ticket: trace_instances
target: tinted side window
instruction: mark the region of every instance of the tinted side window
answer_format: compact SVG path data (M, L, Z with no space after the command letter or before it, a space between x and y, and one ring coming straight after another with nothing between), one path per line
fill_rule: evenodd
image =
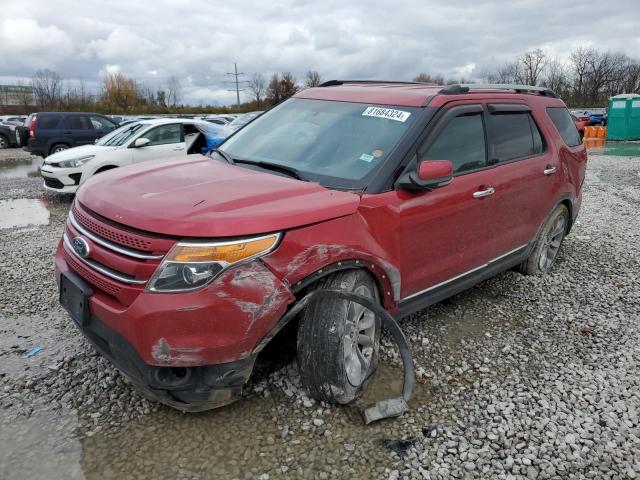
M543 149L542 139L538 129L530 114L526 113L500 113L491 115L492 127L492 141L494 158L499 162L503 162L521 158L527 157L541 153Z
M563 107L548 107L547 112L552 121L565 143L569 146L578 146L581 142L580 137L576 127L567 109Z
M92 125L89 121L88 117L84 116L72 115L65 118L65 127L72 130L91 130L93 129Z
M156 145L179 143L183 141L182 132L182 125L178 124L172 124L168 125L163 125L155 128L143 135L144 138L148 138L150 141L149 146Z
M452 162L454 174L486 166L486 155L484 126L481 114L460 115L450 121L427 150L419 153L419 160L448 160Z
M94 129L101 131L109 131L113 130L116 126L116 124L110 121L104 117L96 116L91 116L90 119Z
M58 128L57 127L61 117L60 115L49 115L43 116L38 120L37 128L45 130Z

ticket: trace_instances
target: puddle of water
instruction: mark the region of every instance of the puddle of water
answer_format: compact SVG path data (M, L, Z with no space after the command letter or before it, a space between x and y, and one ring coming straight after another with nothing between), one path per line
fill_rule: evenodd
M65 410L54 412L39 409L28 418L19 417L15 418L0 413L0 478L5 480L40 479L51 479L55 478L72 480L85 478L80 466L81 454L81 444L72 434L77 425L77 418L74 412Z
M15 159L10 161L0 162L0 178L32 177L40 177L40 168L44 162L44 158L32 156L33 157L22 159Z
M12 228L33 225L47 225L49 222L50 213L43 201L39 199L16 199L14 200L4 200L0 201L0 229Z
M636 142L610 141L606 142L605 139L585 139L584 144L590 154L613 156L621 156L640 157L640 142Z

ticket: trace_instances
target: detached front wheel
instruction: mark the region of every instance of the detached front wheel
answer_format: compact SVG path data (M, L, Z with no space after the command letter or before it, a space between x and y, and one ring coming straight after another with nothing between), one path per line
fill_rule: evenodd
M298 336L298 361L303 384L315 399L331 403L346 404L356 400L361 394L371 376L377 367L381 323L374 313L358 303L342 299L329 298L310 303L301 315ZM314 288L344 290L379 302L377 287L372 277L365 270L348 270L331 275L319 281Z

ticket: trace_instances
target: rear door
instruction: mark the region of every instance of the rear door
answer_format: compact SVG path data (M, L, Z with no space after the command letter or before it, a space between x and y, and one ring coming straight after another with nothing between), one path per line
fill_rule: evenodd
M139 162L156 159L165 158L173 156L186 155L186 150L183 125L179 123L172 124L160 125L152 128L137 138L146 138L151 141L146 146L133 149L133 162Z
M486 225L491 231L488 241L492 251L501 256L524 247L533 240L541 223L559 197L555 192L559 184L559 164L541 133L538 125L543 119L536 120L530 108L524 103L507 103L503 99L495 102L487 101L487 119L489 163L493 165L491 183L495 190L494 198L495 202L490 221Z
M93 143L95 138L95 132L91 123L88 115L80 114L74 114L68 115L64 118L64 136L69 139L69 144L72 146L84 145Z

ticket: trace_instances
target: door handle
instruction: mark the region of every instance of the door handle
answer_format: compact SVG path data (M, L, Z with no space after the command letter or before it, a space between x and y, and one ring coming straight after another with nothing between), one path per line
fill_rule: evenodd
M183 147L174 147L173 150L175 151L179 151L183 150Z
M557 167L555 166L550 166L550 165L543 171L544 175L551 175L557 172Z
M479 191L474 192L473 194L473 198L482 198L488 196L489 196L495 193L495 189L492 187L488 187L487 189Z

